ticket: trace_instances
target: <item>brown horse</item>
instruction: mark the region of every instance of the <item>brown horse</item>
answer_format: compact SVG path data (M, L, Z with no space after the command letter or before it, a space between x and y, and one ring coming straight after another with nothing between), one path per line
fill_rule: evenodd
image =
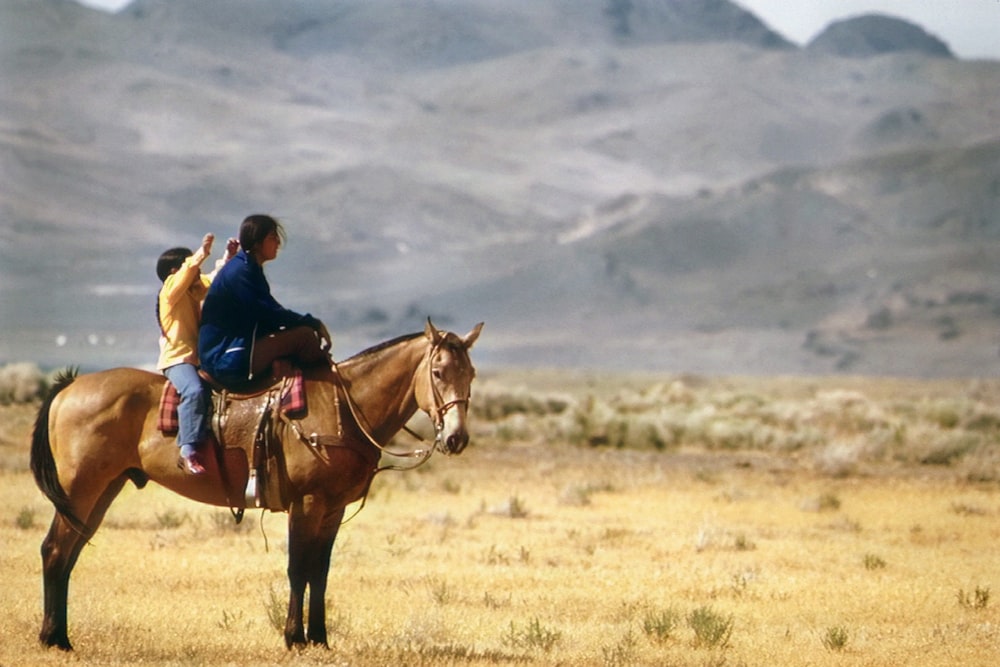
M288 498L288 572L291 592L284 635L288 647L310 643L326 646L325 592L332 548L347 505L364 497L375 473L382 449L419 409L427 412L436 426L436 447L448 454L459 454L469 442L466 421L471 382L476 374L467 353L481 332L481 323L463 337L436 329L429 319L424 332L385 342L332 367L306 371L308 414L289 429L283 442ZM67 626L68 580L82 548L98 528L108 508L129 479L141 489L149 479L195 501L233 508L233 477L246 481L247 463L243 450L226 450L224 474L212 456L206 457L206 474L189 476L177 467L178 451L173 438L164 437L157 429L158 405L164 383L163 376L135 369L120 368L75 377L72 372L59 379L38 414L33 435L31 465L37 484L57 509L42 547L44 610L40 641L71 651ZM254 419L237 413L258 409L248 401L236 404L225 432L226 441L254 437ZM309 589L308 635L304 628L303 603L307 585ZM240 504L244 495L236 483ZM243 461L230 461L233 452Z

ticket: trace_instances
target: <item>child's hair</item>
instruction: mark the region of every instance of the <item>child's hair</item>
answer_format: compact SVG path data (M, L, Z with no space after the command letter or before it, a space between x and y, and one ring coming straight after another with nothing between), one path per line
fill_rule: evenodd
M281 223L271 216L264 214L254 214L245 218L241 225L239 232L239 239L240 247L249 254L255 251L257 247L269 234L274 233L278 235L280 242L285 243L285 232Z
M175 269L179 269L183 264L185 260L193 254L190 249L182 247L176 247L168 250L162 253L157 262L156 271L157 275L162 283Z

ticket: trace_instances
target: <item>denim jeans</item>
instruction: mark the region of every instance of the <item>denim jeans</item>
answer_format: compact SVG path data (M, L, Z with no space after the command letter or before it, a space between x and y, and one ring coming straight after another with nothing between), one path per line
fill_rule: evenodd
M206 429L206 420L208 400L208 394L199 375L195 366L187 363L181 363L165 369L163 373L177 389L180 396L180 402L178 408L179 429L177 439L177 443L179 447L189 446L194 449L201 441Z

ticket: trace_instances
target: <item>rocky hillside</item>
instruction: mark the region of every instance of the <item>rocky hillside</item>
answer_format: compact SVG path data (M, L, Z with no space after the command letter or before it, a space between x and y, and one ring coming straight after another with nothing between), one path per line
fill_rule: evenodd
M0 0L0 51L5 77L0 90L0 151L5 187L0 192L0 359L97 366L151 363L156 355L154 258L167 246L196 244L205 230L229 236L248 212L267 211L285 220L291 238L268 273L279 301L327 320L342 357L381 339L419 328L424 317L463 331L481 319L488 325L476 355L483 365L540 364L736 373L866 373L975 376L996 364L1000 258L1000 64L934 57L905 37L921 28L895 19L885 29L890 52L842 57L816 47L795 48L738 5L724 0L552 0L360 0L334 3L315 0L138 0L117 16L85 9L68 0Z

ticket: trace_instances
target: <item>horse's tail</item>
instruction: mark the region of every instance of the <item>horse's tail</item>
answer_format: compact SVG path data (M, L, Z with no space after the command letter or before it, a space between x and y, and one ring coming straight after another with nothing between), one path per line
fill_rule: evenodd
M55 397L76 379L78 369L68 368L58 374L50 391L40 408L34 425L30 458L30 466L38 487L53 504L57 512L61 514L81 533L87 534L86 524L73 514L68 496L59 481L57 469L50 445L49 420L51 407Z

